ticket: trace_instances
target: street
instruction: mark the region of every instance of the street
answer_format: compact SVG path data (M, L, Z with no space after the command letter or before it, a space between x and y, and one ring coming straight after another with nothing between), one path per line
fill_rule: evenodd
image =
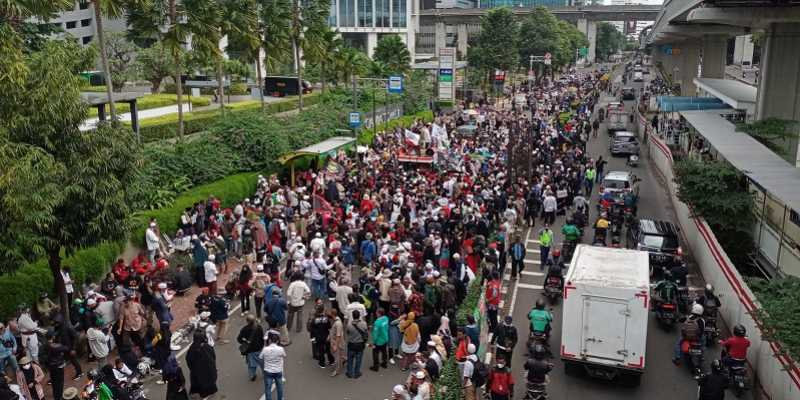
M567 376L558 355L561 332L561 309L559 304L551 307L555 318L550 344L554 355L548 390L549 398L571 400L636 399L661 400L694 399L698 388L685 366L676 367L670 360L678 331L666 332L658 326L652 313L648 329L646 368L639 387L624 387L616 383L601 381L582 376ZM292 344L286 348L287 356L285 371L286 382L285 393L288 399L360 399L367 400L388 398L393 385L404 381L408 375L395 366L375 372L366 369L372 364L370 349L365 350L362 367L364 376L357 380L351 380L342 375L330 377L331 369L320 369L312 358L308 333L304 330L299 333L291 332ZM537 233L542 226L538 218L536 227L525 231L527 253L524 271L517 282L509 280L509 267L503 281L504 304L500 307L511 312L520 337L513 357L512 370L516 380L515 398L523 399L525 390L524 352L528 329L527 315L538 299L543 297L541 291L544 275L539 268ZM231 343L216 345L219 392L215 398L233 398L247 400L263 399L263 381L260 376L255 382L248 381L244 359L239 353L235 338L244 322L236 301L232 305L230 329L227 336ZM638 215L674 221L673 213L659 179L651 169L643 149L641 164L632 171L642 180ZM588 153L594 159L602 155L608 162L605 171L626 170L625 158L612 158L608 150L608 137L603 123L598 138L589 140ZM148 387L151 398L160 398L167 388L150 383ZM560 231L565 216L559 216L552 228L556 235L554 243L561 244ZM589 225L597 218L596 192L591 199ZM690 274L691 289L703 288L703 283L696 274ZM707 352L706 365L718 357L719 345ZM188 381L188 370L185 366L184 354L188 344L178 355ZM604 107L611 98L601 95L599 107ZM640 92L645 84L631 82L630 86ZM587 226L584 236L584 243L592 236L592 230ZM304 320L308 317L311 307L307 303Z

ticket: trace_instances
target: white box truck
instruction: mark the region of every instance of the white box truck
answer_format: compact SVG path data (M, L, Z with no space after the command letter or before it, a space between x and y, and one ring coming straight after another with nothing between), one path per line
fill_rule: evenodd
M619 378L627 385L637 385L645 367L649 301L649 258L647 252L633 250L580 245L575 250L566 276L563 294L562 336L560 354L567 373L574 373L584 368L590 376L611 380Z

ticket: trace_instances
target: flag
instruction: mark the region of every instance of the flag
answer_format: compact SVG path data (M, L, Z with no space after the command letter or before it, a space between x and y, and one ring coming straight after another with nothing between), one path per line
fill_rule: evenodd
M415 146L419 146L419 142L420 138L419 134L417 134L407 129L405 131L405 141L409 144Z

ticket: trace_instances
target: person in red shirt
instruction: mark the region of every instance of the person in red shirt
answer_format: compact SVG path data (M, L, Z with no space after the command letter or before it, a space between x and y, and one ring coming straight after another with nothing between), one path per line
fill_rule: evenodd
M489 388L492 400L509 400L513 394L514 380L513 376L510 372L510 368L505 365L505 360L501 357L497 357L497 363L489 375L487 385Z
M738 323L733 330L734 336L728 338L719 342L723 347L725 351L723 362L727 367L743 363L746 358L748 349L751 343L746 336L746 330L744 326Z
M131 262L131 268L140 276L144 275L151 269L152 265L144 252L142 252Z
M123 282L127 281L128 277L129 277L130 273L123 259L118 259L112 268L115 278L117 282Z
M501 297L501 285L498 271L493 271L490 276L490 280L487 285L485 295L487 307L487 314L490 332L494 332L498 323L498 314Z

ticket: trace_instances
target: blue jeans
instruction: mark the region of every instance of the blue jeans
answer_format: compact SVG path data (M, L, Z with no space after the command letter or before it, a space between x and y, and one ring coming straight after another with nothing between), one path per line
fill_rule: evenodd
M245 359L248 370L248 377L252 379L257 376L257 372L256 372L258 368L262 367L262 363L258 357L260 353L258 352L252 352L246 354Z
M276 396L277 400L283 400L283 373L270 373L264 372L265 398L267 400L272 400L272 385L274 382L276 389Z
M549 253L550 247L548 246L540 246L540 271L542 271L547 263L547 262L549 258Z
M361 374L360 370L363 356L363 350L359 351L353 350L350 344L348 344L347 349L347 355L346 372L349 377L356 377Z
M4 357L0 358L0 373L5 373L8 364L9 365L10 365L12 369L13 373L16 373L18 369L18 365L15 357L13 354L6 357Z
M318 280L311 279L312 287L312 292L314 297L323 299L327 298L326 279L322 278L324 279Z

